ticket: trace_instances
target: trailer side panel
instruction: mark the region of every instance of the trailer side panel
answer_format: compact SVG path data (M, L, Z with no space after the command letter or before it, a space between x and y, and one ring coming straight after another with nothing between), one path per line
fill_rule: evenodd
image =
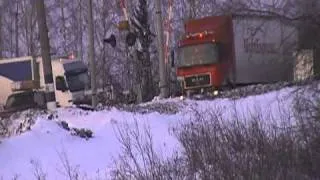
M245 17L234 17L233 21L235 40L236 77L236 82L240 84L261 83L270 83L280 81L289 81L293 80L293 66L294 62L293 51L297 43L297 33L295 28L287 22L281 21L280 19L267 17L243 16Z
M32 61L30 60L31 61L26 61L14 62L10 63L0 64L0 76L3 76L13 81L19 81L32 80Z

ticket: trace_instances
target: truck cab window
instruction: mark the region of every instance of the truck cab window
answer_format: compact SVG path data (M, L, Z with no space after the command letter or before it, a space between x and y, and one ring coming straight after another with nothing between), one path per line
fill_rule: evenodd
M221 61L225 60L225 54L226 56L225 49L225 45L223 43L217 42L219 43L215 43L217 50L219 61Z
M57 90L66 91L67 90L67 86L65 80L63 76L57 76L56 79L56 88Z
M89 80L88 75L86 70L85 72L75 73L70 73L66 74L67 83L70 91L73 92L83 90L85 90L86 87L89 82Z
M218 44L209 43L205 43L203 44L191 45L183 47L180 48L179 57L179 61L178 66L181 67L187 67L197 65L202 65L213 64L218 63L219 59L219 48Z

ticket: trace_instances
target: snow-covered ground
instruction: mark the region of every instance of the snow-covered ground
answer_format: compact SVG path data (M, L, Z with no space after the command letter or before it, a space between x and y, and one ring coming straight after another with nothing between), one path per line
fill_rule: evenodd
M180 148L177 139L168 131L170 127L179 125L179 123L187 121L196 111L206 114L213 110L221 113L223 117L232 118L236 113L238 118L243 119L247 116L260 112L264 119L268 120L275 119L280 116L290 116L292 108L292 101L295 96L291 93L295 88L285 88L279 91L271 92L261 95L248 97L236 100L226 99L219 99L208 101L198 101L173 99L147 103L140 106L140 109L148 109L151 105L162 104L164 108L171 104L176 107L177 112L171 113L160 113L154 110L130 112L113 108L95 112L81 110L73 108L57 110L54 119L49 118L45 115L38 116L30 131L3 140L0 144L0 175L4 180L11 179L15 176L17 176L24 180L35 179L34 173L41 167L43 172L47 175L47 179L67 179L65 163L69 162L71 167L77 167L80 172L90 178L100 176L108 169L112 167L114 158L121 151L121 147L117 137L117 128L133 128L136 121L140 125L145 125L149 126L156 146L164 155L169 155ZM72 136L69 131L65 130L56 122L66 121L71 127L92 129L94 137L86 140L77 136Z

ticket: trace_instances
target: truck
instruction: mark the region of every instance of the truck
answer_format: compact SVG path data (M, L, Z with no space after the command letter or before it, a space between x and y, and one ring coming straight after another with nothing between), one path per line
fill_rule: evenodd
M261 83L272 83L280 81L289 81L293 80L293 69L294 60L293 53L297 44L297 30L293 24L277 17L266 15L249 14L246 15L236 14L231 15L211 16L187 21L184 26L185 31L178 43L178 47L174 52L173 65L175 68L177 79L180 85L180 93L189 95L192 94L212 93L225 88Z
M44 74L43 69L43 62L41 57L25 56L27 57L12 58L0 60L0 83L1 87L0 96L0 103L2 106L2 110L15 111L28 108L37 107L41 108L45 106L45 98L44 94L45 90ZM88 69L84 62L65 56L67 57L53 57L51 62L52 66L52 71L55 88L54 90L55 94L57 107L66 107L81 104L85 104L90 102L90 85Z

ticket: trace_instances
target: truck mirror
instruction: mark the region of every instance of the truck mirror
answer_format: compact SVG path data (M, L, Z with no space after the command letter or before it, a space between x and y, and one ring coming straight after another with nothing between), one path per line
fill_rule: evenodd
M69 89L67 88L65 80L63 76L57 76L56 79L56 89L61 91L64 92Z

